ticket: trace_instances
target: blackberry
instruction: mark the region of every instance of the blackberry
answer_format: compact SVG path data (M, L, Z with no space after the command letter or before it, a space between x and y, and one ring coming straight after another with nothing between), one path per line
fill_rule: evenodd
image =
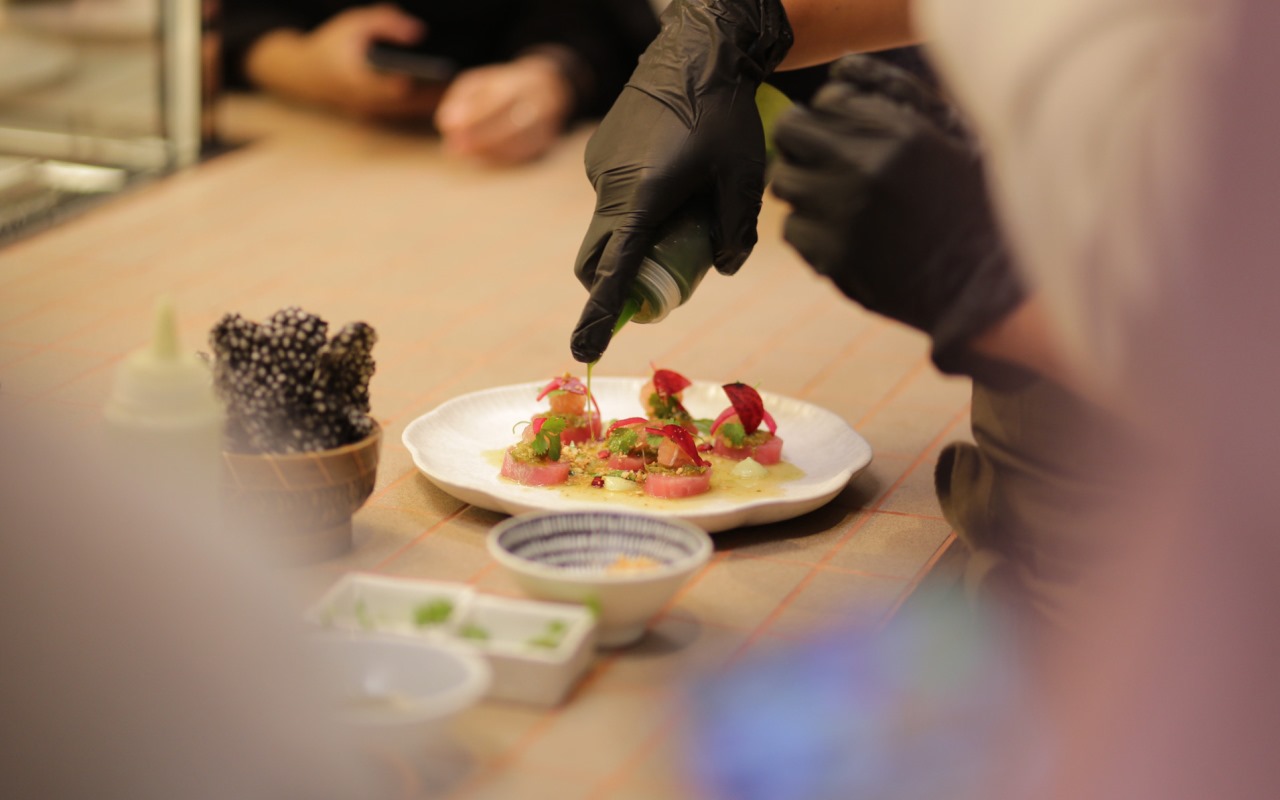
M213 351L213 370L215 389L227 408L227 437L235 449L253 449L252 436L244 422L253 415L254 377L252 373L253 354L257 349L258 324L245 319L238 314L227 314L215 325L210 334L210 344Z
M227 439L231 448L280 453L306 452L332 448L362 439L374 430L373 420L369 416L369 381L376 367L370 351L377 338L373 328L361 322L347 324L331 341L327 339L328 325L324 320L295 306L279 310L262 324L229 313L212 328L209 341L213 350L215 386L228 411Z
M369 408L369 382L376 367L370 351L378 338L372 326L362 322L348 323L321 349L317 360L316 375L316 386L326 392L330 399L367 412Z

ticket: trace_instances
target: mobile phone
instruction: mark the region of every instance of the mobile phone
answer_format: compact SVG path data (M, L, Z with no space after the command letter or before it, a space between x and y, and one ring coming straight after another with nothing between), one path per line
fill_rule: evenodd
M421 82L445 84L452 80L459 70L459 64L451 58L425 53L412 47L384 42L375 42L370 47L367 54L368 63L376 69L383 72L407 75Z

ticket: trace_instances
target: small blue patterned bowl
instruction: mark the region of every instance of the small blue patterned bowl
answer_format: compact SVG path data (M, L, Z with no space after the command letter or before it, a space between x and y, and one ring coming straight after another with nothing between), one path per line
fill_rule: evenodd
M670 600L678 589L710 559L713 547L710 536L700 528L677 519L614 511L538 512L514 517L497 524L488 537L488 551L529 595L543 599L586 604L598 612L597 642L602 646L617 647L635 642L643 635L648 623Z

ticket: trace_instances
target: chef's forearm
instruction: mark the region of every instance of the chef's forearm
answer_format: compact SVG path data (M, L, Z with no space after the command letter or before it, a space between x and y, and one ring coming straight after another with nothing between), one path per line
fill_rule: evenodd
M1096 396L1098 389L1089 385L1065 358L1061 347L1055 338L1043 299L1039 294L1032 294L1006 316L973 338L970 343L972 350L988 358L1013 364L1047 378L1084 396Z
M875 51L919 42L911 24L910 0L782 0L796 40L779 69L793 69L831 61L846 53Z

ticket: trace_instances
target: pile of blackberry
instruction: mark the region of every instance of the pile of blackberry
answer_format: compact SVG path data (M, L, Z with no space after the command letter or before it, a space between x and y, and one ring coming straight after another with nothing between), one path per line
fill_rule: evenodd
M228 449L246 452L298 453L324 450L359 441L373 432L374 423L369 414L369 382L376 367L370 351L378 338L373 328L364 322L348 323L330 339L326 321L295 306L279 310L263 323L246 320L238 314L226 314L210 331L215 389L226 406Z

